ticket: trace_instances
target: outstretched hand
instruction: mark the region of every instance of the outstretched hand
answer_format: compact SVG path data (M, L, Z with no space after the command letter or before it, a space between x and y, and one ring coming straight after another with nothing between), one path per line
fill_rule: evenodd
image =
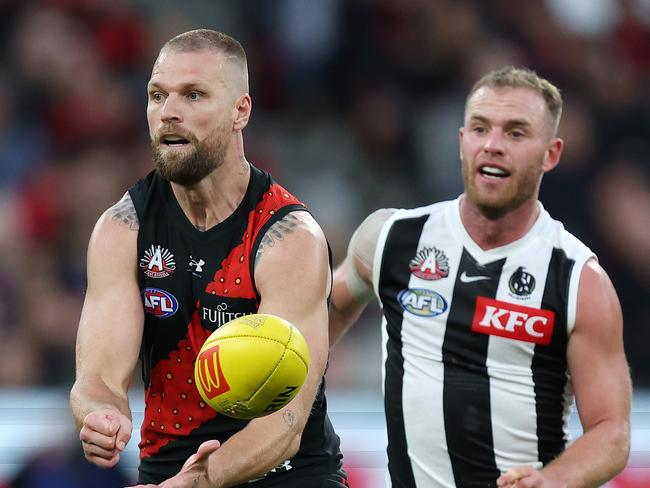
M158 485L149 484L133 486L127 488L151 488L155 487L162 488L215 488L215 485L208 478L208 457L220 447L220 442L216 440L211 440L205 442L200 445L196 453L189 457L178 474Z
M111 409L100 409L90 413L84 418L79 437L82 443L85 458L99 467L108 468L115 466L120 461L120 454L125 448L131 437L132 423L130 419L117 410Z
M560 483L545 476L543 472L536 469L531 466L519 466L508 471L502 475L497 480L497 484L498 488L566 488L565 484Z

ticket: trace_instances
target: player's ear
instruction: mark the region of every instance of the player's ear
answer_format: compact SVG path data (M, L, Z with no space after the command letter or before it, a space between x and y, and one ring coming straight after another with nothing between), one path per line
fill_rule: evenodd
M252 108L252 101L250 95L247 93L243 93L235 102L234 106L235 114L235 118L233 122L233 130L240 130L244 129L247 125L249 120Z
M459 130L459 152L460 158L462 161L463 157L462 144L464 136L464 127L460 127Z
M550 171L554 168L559 164L560 159L564 144L564 140L558 138L551 139L547 148L542 168L545 173Z

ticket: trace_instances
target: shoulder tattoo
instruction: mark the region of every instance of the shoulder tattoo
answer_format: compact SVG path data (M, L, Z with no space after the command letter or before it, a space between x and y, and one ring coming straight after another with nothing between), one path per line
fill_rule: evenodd
M256 253L254 267L257 267L260 257L270 248L274 247L278 241L282 241L286 235L293 233L299 226L305 226L306 224L291 213L289 213L272 225L265 233L260 243Z
M130 230L139 231L139 222L134 205L129 195L127 193L120 201L110 208L110 212L112 215L112 220L116 221L120 224L128 226Z

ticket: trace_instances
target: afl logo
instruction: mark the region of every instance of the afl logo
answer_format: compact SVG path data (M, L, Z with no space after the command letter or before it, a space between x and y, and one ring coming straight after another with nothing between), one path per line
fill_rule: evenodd
M154 316L157 318L165 318L174 315L178 309L178 301L170 292L156 288L145 288L141 294L142 294L145 312Z
M418 277L427 280L436 280L447 277L449 273L449 267L448 260L444 252L434 247L427 247L417 251L416 255L410 262L409 266L412 273Z
M518 297L522 298L529 297L535 288L536 281L533 275L527 272L525 272L523 267L519 267L511 276L509 280L509 288L512 293Z
M140 260L139 268L149 277L152 278L163 278L172 274L176 267L174 256L169 250L158 245L154 246L153 243L150 248L144 252L144 256Z
M403 310L415 315L423 317L433 317L444 313L447 309L447 302L439 293L426 289L404 289L398 295L398 300Z

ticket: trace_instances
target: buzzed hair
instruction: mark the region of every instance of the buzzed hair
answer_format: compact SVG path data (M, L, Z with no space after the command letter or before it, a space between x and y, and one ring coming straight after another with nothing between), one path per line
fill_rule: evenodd
M544 99L552 121L553 134L557 133L562 112L563 102L559 89L549 81L539 76L535 71L525 68L517 68L512 66L508 66L499 70L491 71L478 80L474 85L468 94L466 102L482 87L503 88L503 87L522 88L529 88L539 93Z
M247 59L245 51L240 42L225 33L208 29L195 29L179 34L165 43L160 50L161 54L164 50L170 50L183 53L207 50L213 50L223 53L227 61L231 62L240 66L243 71L246 89L248 92L248 76Z

